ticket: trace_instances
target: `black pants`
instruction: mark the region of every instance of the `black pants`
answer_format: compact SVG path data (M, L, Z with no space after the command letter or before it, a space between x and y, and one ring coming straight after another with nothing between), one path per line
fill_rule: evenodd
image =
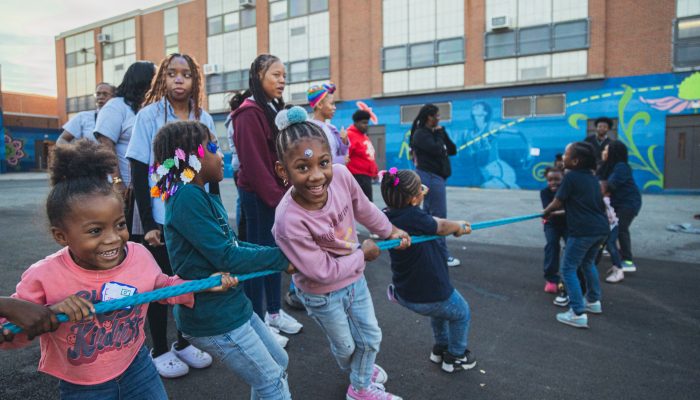
M353 175L364 193L370 201L373 201L372 188L372 179L370 176L358 174L353 174Z
M620 253L622 260L628 261L632 261L633 257L631 249L631 238L629 228L637 214L634 210L626 209L616 209L615 211L619 221L618 241L620 245Z

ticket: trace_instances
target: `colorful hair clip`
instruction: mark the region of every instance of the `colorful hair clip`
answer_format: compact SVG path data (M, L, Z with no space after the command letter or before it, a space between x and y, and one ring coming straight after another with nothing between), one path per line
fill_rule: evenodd
M199 158L203 158L205 154L204 155L204 150L202 145L200 143L197 149L197 153L199 157Z

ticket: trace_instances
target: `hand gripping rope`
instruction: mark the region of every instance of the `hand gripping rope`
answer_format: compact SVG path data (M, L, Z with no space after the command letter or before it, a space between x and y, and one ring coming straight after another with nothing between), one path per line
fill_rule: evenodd
M190 281L179 285L161 288L153 291L141 293L128 297L94 304L96 314L102 314L122 309L131 306L144 304L193 292L203 291L221 285L221 275L216 275L205 279ZM472 230L484 229L542 217L541 213L475 223L471 225ZM281 271L261 271L237 276L239 283L244 281L263 276L279 273ZM400 239L393 239L376 243L381 250L387 250L399 246ZM430 241L442 236L436 235L410 237L413 244ZM20 327L12 323L7 323L2 327L16 334L22 331ZM67 314L60 313L56 315L59 322L68 322Z

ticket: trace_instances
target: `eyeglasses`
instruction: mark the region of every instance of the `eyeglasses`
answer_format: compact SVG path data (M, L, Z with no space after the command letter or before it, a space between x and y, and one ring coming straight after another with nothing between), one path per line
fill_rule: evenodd
M420 188L420 192L422 195L426 195L428 193L429 189L426 185L422 184L421 184Z

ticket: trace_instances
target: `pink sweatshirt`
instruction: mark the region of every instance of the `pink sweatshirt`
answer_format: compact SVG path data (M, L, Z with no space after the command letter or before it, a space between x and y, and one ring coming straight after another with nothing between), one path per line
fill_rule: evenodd
M292 188L286 192L275 212L275 223L272 230L277 244L299 272L293 275L295 285L304 291L313 294L325 294L347 286L356 281L362 276L365 266L364 255L360 248L354 221L359 222L372 232L385 239L392 233L392 225L384 214L365 196L360 187L346 167L339 164L333 164L333 178L328 188L328 200L321 210L309 211L298 205L291 195Z
M127 369L144 343L144 326L148 305L141 305L100 315L88 322L62 323L56 331L40 336L41 358L39 364L40 371L72 383L82 385L93 385L103 383L119 376ZM13 297L44 305L52 305L60 302L70 295L75 294L96 303L102 300L104 292L116 299L121 293L133 291L136 287L136 294L186 282L176 276L170 277L162 273L152 256L141 244L127 242L128 253L124 261L113 269L102 271L86 270L76 264L72 259L66 247L34 264L24 272ZM194 306L194 297L192 293L168 299L162 303ZM11 342L0 345L3 349L21 347L30 343L25 334L20 334Z

